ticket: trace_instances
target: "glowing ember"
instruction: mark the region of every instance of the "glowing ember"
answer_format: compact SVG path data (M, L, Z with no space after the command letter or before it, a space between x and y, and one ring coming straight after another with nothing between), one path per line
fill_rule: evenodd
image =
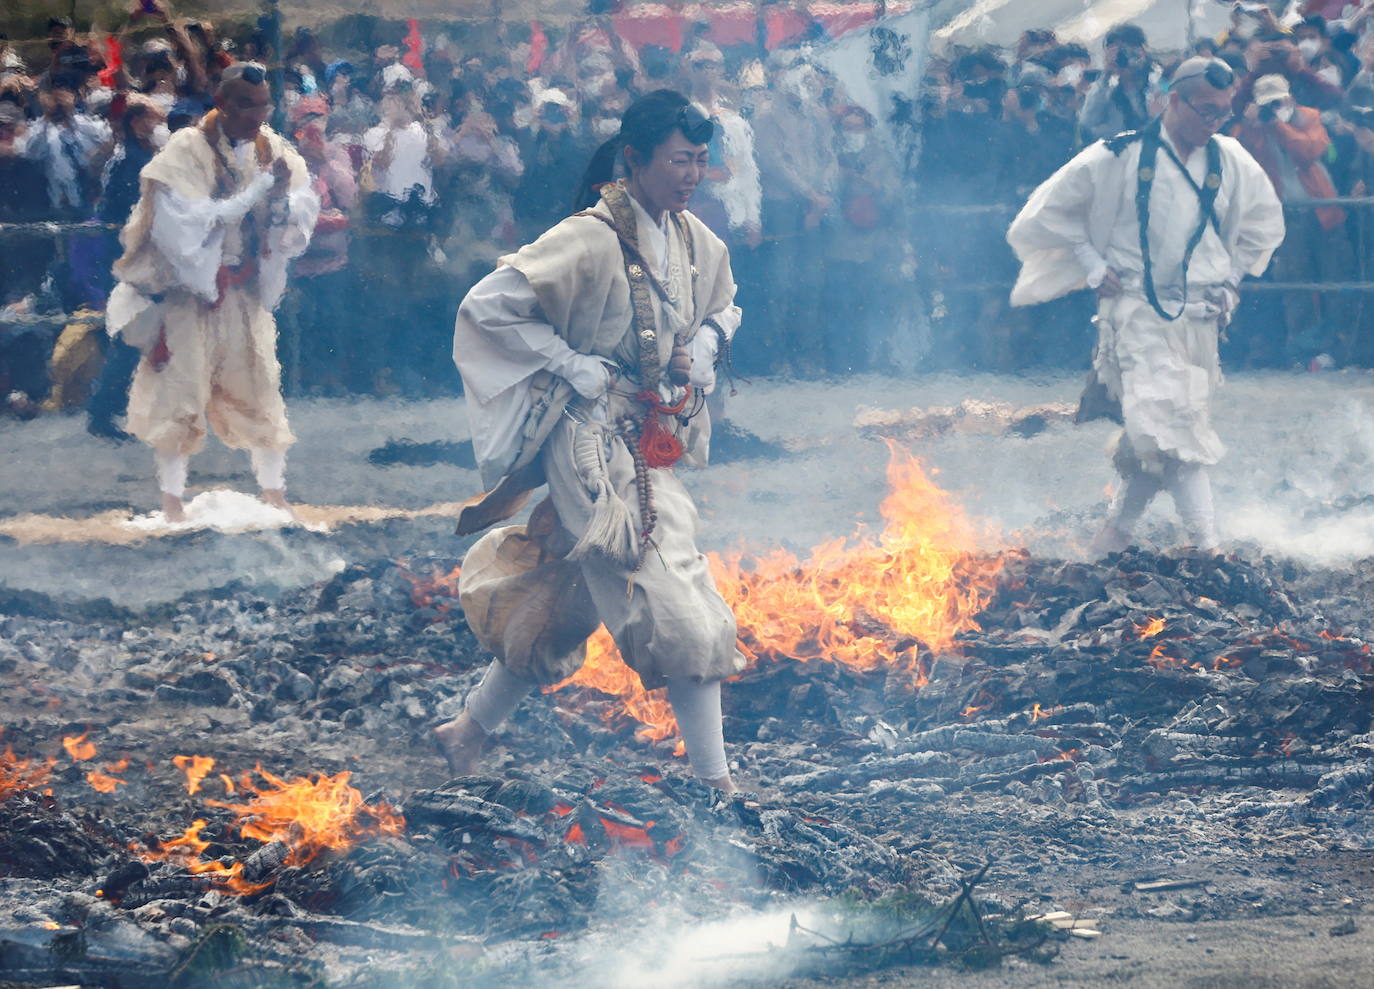
M1156 617L1150 617L1144 624L1136 623L1135 628L1141 639L1147 639L1158 635L1166 629L1166 623L1164 619Z
M35 765L33 760L16 758L11 748L7 746L0 758L0 803L17 793L43 784L50 774L55 761L50 759L45 764Z
M199 791L201 782L214 768L215 760L209 757L177 755L172 760L174 765L187 776L187 793L193 795Z
M256 771L269 784L263 788L244 780L254 796L248 803L234 804L210 801L211 805L233 810L242 836L266 843L281 839L292 849L286 864L301 865L313 860L324 849L345 850L363 839L381 834L399 835L404 832L404 820L397 811L386 803L365 804L360 792L348 784L351 775L347 770L332 777L321 774L314 781L301 776L287 782L258 767Z
M84 732L78 736L65 736L62 740L63 747L74 762L86 761L94 758L97 753L97 747L92 743L87 741L88 732Z

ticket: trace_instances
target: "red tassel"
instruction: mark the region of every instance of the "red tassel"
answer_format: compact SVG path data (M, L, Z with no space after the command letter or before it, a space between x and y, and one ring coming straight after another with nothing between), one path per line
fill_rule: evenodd
M684 449L680 439L664 428L657 414L651 413L646 419L641 430L639 445L646 465L652 468L671 468L683 457Z
M648 406L648 412L641 428L639 446L646 465L652 468L671 468L680 460L685 451L681 440L661 424L660 416L673 416L683 412L692 390L687 388L682 399L672 406L662 404L654 391L644 390L636 395L636 400Z

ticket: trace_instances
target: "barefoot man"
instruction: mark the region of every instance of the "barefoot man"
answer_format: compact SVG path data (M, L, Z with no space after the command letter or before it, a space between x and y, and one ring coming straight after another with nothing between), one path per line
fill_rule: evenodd
M240 62L225 70L211 111L200 126L179 130L141 172L141 196L121 236L124 253L113 269L119 282L107 306L110 328L143 353L128 398L128 431L153 448L165 517L170 523L184 520L183 498L189 457L203 446L208 426L229 447L247 450L265 502L288 511L284 478L286 450L293 442L280 389L273 310L283 295L289 260L305 251L320 207L301 157L264 124L272 106L263 66Z

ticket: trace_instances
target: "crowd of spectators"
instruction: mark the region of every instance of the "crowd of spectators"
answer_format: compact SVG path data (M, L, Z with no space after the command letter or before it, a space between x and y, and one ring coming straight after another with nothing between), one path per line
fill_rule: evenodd
M825 39L817 27L788 40L713 39L705 24L689 30L676 50L627 40L603 9L555 32L536 25L493 24L479 42L408 26L326 53L317 33L302 27L285 39L278 125L301 148L324 206L310 252L300 260L281 317L284 379L292 391L421 395L451 392L458 384L446 358L454 311L466 289L503 255L565 216L587 161L635 95L665 86L681 89L706 108L720 125L708 173L692 208L729 243L747 321L734 358L742 371L803 375L929 368L1008 370L1086 364L1091 347L1090 300L1080 297L1025 311L1008 310L1005 290L1015 269L1003 236L1012 208L1084 144L1143 124L1161 110L1171 68L1190 52L1159 53L1133 24L1111 29L1099 54L1040 29L1026 32L1013 49L957 49L929 62L916 116L921 154L904 161L881 123L847 95L815 54ZM37 62L0 38L0 224L97 220L103 225L51 234L29 228L0 229L0 389L47 395L52 333L15 331L29 313L100 311L118 250L116 231L138 198L137 173L173 129L195 125L211 106L218 75L234 59L268 55L257 24L220 38L212 24L176 18L164 0L138 0L121 35L80 35L61 17L49 21L46 56ZM1370 266L1365 209L1310 205L1313 200L1374 193L1374 30L1361 5L1309 0L1284 16L1257 2L1236 2L1228 32L1194 45L1229 62L1241 79L1228 132L1244 142L1268 172L1286 206L1290 232L1268 278L1288 282L1362 283ZM1374 307L1363 293L1306 291L1267 295L1238 321L1228 357L1250 365L1374 364ZM93 386L101 422L118 414L122 370L132 357L109 345L111 373Z

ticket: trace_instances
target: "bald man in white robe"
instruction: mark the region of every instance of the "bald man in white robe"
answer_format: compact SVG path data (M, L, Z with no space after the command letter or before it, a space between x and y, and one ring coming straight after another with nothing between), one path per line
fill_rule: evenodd
M1211 553L1220 546L1208 472L1225 450L1210 421L1213 394L1221 379L1217 338L1234 313L1242 278L1263 273L1284 235L1282 207L1263 169L1236 140L1215 133L1230 119L1233 73L1219 60L1194 57L1176 69L1164 115L1141 132L1097 142L1072 159L1034 192L1011 226L1007 237L1023 267L1011 297L1013 305L1035 305L1088 286L1099 295L1094 373L1102 403L1124 426L1113 461L1123 481L1092 547L1099 555L1124 549L1151 499L1163 489L1171 493L1192 547ZM1139 202L1149 211L1142 231Z
M141 172L141 197L120 237L125 251L113 269L119 281L108 303L108 327L143 353L129 394L128 431L153 448L164 515L170 523L184 520L183 498L190 456L201 448L210 427L227 446L248 451L265 502L289 511L285 495L285 456L293 440L281 392L273 311L284 293L288 262L306 250L320 208L302 157L264 124L272 105L262 66L240 62L226 70L212 111L198 127L180 130Z

